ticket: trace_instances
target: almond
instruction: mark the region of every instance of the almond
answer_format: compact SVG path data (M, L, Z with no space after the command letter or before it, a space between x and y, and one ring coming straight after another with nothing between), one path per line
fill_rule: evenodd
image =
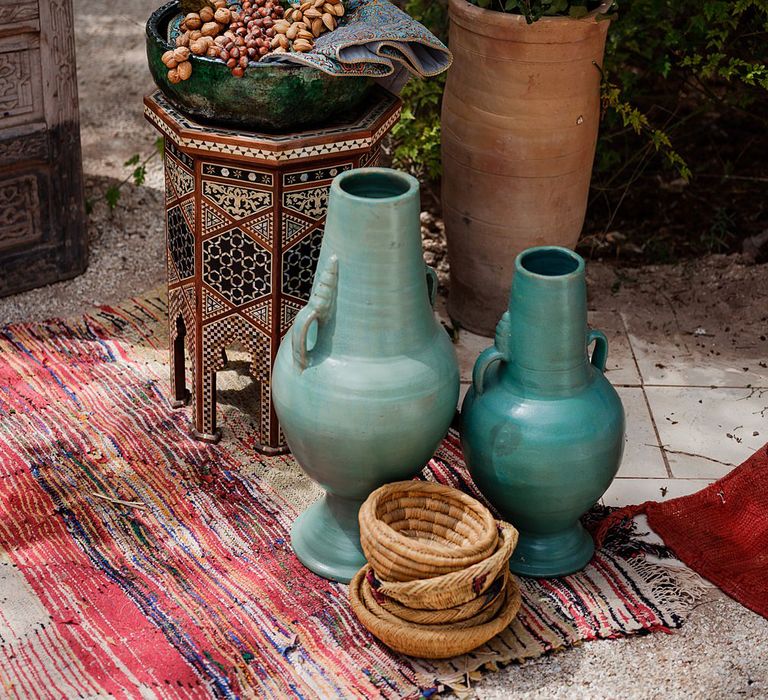
M324 26L323 22L321 18L317 18L312 21L312 25L311 29L312 33L315 38L319 37L324 31Z
M333 31L335 29L336 25L335 15L330 15L332 14L326 12L322 16L322 21L329 31Z
M314 7L311 7L303 13L305 17L312 19L316 19L321 17L322 13Z

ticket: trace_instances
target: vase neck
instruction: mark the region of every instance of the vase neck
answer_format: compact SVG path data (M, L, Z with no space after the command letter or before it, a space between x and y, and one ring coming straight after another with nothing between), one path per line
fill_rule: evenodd
M498 329L507 334L507 349L502 351L508 358L508 371L524 384L537 387L549 385L554 389L583 384L591 375L587 352L587 319L586 288L583 259L568 249L553 247L532 248L518 256L510 298L509 315L505 328Z
M332 186L318 271L329 255L338 257L338 285L332 322L333 333L320 334L318 342L329 342L332 337L334 355L387 356L402 354L421 346L435 331L436 326L429 298L425 265L422 255L419 216L420 204L418 182L405 174L385 169L360 169L336 178Z

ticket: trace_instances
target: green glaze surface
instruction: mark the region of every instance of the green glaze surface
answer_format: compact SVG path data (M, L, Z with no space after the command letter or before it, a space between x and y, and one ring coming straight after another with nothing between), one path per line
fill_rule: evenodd
M474 367L473 384L463 402L461 425L463 451L472 475L479 488L508 520L520 530L520 540L509 566L515 573L539 577L550 577L575 572L587 564L594 551L593 542L578 520L599 499L612 481L620 465L624 441L624 412L619 396L603 374L609 348L602 332L588 329L584 262L581 257L563 247L531 248L517 256L509 307L497 326L495 344L480 355ZM596 345L590 359L587 352L592 342Z
M223 62L206 57L191 56L192 74L188 80L173 85L167 78L168 69L162 63L161 56L172 47L166 40L168 24L179 12L178 3L174 1L161 7L150 16L146 26L146 45L149 68L155 82L168 99L184 114L197 120L239 128L279 131L301 127L311 127L354 113L364 100L373 85L372 79L358 76L336 77L315 69L294 64L250 63L242 78L234 78Z
M273 371L272 399L288 444L304 471L324 488L327 494L296 521L291 535L295 553L308 568L327 578L347 583L365 561L359 542L358 509L370 492L384 483L413 477L430 459L452 420L459 395L459 374L454 350L448 335L435 318L430 300L437 286L434 272L423 263L419 218L419 184L413 177L392 170L374 168L349 171L332 182L326 225L312 295L280 346Z

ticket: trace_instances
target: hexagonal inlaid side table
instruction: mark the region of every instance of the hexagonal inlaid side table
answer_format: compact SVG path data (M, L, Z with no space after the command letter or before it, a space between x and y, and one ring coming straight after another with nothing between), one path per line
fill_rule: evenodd
M330 182L338 172L378 163L381 141L400 116L400 100L389 93L377 88L361 114L351 122L299 133L274 135L222 129L192 122L173 108L159 91L145 98L145 116L165 137L165 176L171 380L175 406L184 406L191 397L185 386L185 348L192 364L195 438L216 442L221 434L216 424L216 372L226 365L225 349L237 341L251 353L251 374L260 389L257 444L262 452L284 452L285 444L271 401L271 369L281 339L309 296L322 236Z

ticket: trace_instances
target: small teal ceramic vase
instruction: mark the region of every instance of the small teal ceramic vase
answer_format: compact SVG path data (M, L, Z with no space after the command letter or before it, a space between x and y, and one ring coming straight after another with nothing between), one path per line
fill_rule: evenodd
M513 573L537 577L555 577L583 569L594 553L594 543L578 519L605 493L619 468L624 444L624 412L620 398L604 375L609 347L604 333L588 328L584 260L576 253L560 247L539 247L526 250L517 257L509 306L496 328L495 345L481 353L474 367L473 384L463 402L461 418L462 445L467 463L477 486L521 535L510 564ZM594 343L591 359L587 350Z
M326 490L325 496L297 518L292 530L292 546L300 561L316 574L345 583L366 563L359 541L358 509L371 491L388 482L412 478L425 465L448 430L458 402L459 374L453 345L432 311L437 284L435 272L424 265L421 248L418 181L406 174L384 168L356 169L338 176L331 185L326 224L312 295L280 346L274 366L272 397L287 443L303 470Z

